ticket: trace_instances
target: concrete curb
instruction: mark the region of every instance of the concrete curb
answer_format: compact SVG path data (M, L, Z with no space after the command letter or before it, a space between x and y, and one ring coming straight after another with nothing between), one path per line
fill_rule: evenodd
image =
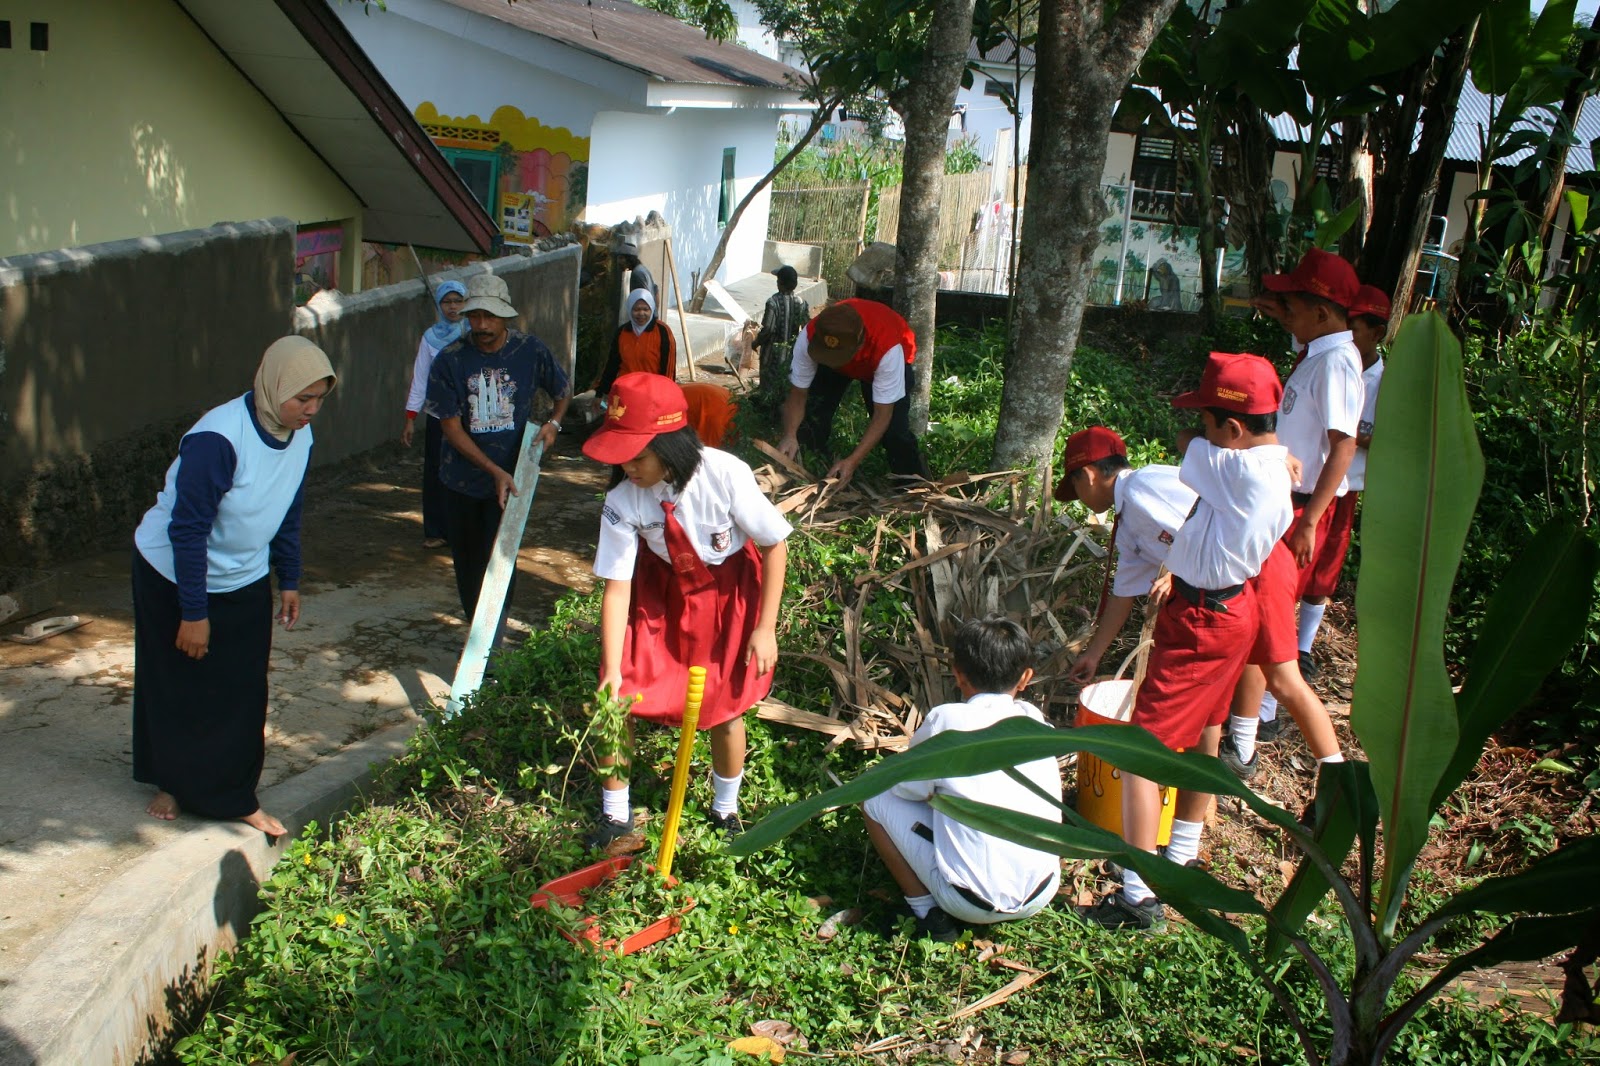
M326 824L349 809L373 779L373 767L399 755L419 723L412 720L384 729L261 794L263 806L277 815L290 832L277 843L239 823L209 823L154 851L118 877L4 990L0 1011L0 1066L80 1066L135 1063L167 1030L170 1018L202 992L216 954L237 944L260 909L257 888L308 821Z

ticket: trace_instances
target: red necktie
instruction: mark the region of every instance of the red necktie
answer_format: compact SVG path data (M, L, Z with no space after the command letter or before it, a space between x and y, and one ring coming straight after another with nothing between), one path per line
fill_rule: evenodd
M664 513L664 534L670 562L682 606L679 621L680 648L688 665L706 665L706 654L709 650L716 630L715 599L701 594L715 585L713 577L675 515L675 503L663 501L661 505Z

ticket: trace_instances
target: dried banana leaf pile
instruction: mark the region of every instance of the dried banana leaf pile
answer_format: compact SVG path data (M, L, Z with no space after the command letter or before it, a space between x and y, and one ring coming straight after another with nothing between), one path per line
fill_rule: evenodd
M814 480L805 470L758 442L772 463L757 470L758 483L796 528L794 546L810 538L826 538L838 552L851 552L850 566L793 568L807 581L797 598L792 589L784 604L780 639L788 654L816 664L832 679L831 692L810 694L803 708L772 699L761 707L762 717L834 734L836 743L851 741L864 748L901 749L930 707L959 699L947 657L950 637L964 621L997 613L1019 620L1028 630L1041 652L1030 697L1055 718L1066 715L1075 689L1064 673L1088 639L1105 569L1107 531L1050 515L1048 470L1042 495L1036 494L1025 471L951 475L937 482L890 488L854 483L841 490Z

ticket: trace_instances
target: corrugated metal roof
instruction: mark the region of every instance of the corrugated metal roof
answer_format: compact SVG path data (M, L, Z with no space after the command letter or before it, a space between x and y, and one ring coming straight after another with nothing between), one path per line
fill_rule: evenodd
M1481 132L1489 127L1491 99L1476 88L1469 79L1464 86L1459 101L1454 126L1445 148L1445 158L1457 162L1478 162L1481 156ZM1591 144L1600 134L1600 107L1591 102L1583 111L1577 124L1576 143L1570 148L1566 169L1573 172L1589 171L1595 168ZM1269 120L1274 133L1281 142L1302 143L1310 132L1288 115L1276 115ZM1515 123L1514 129L1550 129L1548 113L1536 110ZM1501 163L1516 163L1527 157L1533 149L1529 148L1502 159ZM1324 143L1330 143L1331 138L1325 136Z
M973 39L969 43L967 58L969 62L981 62L987 64L1001 64L1009 66L1014 64L1017 52L1020 52L1021 65L1025 70L1033 68L1036 64L1035 49L1025 46L1019 46L1011 41L1003 41L985 52L980 52L977 40Z
M486 16L521 30L542 36L665 82L680 84L739 86L794 91L801 73L793 68L736 44L709 40L701 30L658 12L621 0L447 0L453 6Z

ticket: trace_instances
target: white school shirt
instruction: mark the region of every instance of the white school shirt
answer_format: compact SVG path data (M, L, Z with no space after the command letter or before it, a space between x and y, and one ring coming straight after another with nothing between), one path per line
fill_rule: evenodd
M670 560L665 541L663 500L675 503L675 515L703 562L715 566L742 549L747 540L768 548L787 538L792 527L760 491L750 467L735 456L715 448L704 447L699 467L680 494L664 480L646 489L625 480L606 493L593 573L606 580L629 580L633 578L639 537L663 560Z
M952 885L964 886L990 902L1001 912L1017 911L1044 880L1060 869L1060 859L1055 855L1016 844L971 828L935 810L931 812L934 852L941 871ZM1057 822L1061 820L1060 810L1010 777L1003 769L977 775L906 782L891 787L890 794L912 801L927 802L935 795L956 796ZM1035 706L1002 693L980 693L963 703L942 704L932 709L910 739L911 748L946 730L976 731L1012 717L1026 716L1042 723L1046 720ZM1048 795L1059 800L1062 793L1060 772L1054 756L1025 762L1016 769Z
M871 386L871 392L874 403L891 404L897 402L906 395L904 372L906 361L903 347L897 344L886 351L875 368ZM790 383L796 387L809 390L816 376L818 365L809 355L809 338L806 328L801 328L792 349Z
M1113 487L1116 527L1117 564L1112 589L1114 595L1128 597L1146 595L1166 560L1177 533L1196 500L1196 492L1182 482L1179 467L1167 465L1149 465L1138 469L1119 472Z
M1357 436L1372 436L1379 387L1384 370L1384 363L1381 355L1371 366L1363 371L1364 400L1359 422ZM1351 461L1346 480L1350 491L1360 491L1364 490L1365 474L1368 458L1368 449L1358 445Z
M1362 362L1349 331L1341 331L1310 341L1304 358L1285 382L1277 426L1278 441L1303 464L1301 479L1293 485L1293 491L1310 494L1314 489L1330 451L1328 432L1337 431L1356 437L1363 403ZM1342 479L1336 495L1344 495L1348 488Z
M1272 549L1293 522L1286 448L1281 445L1265 445L1247 449L1223 449L1198 436L1189 445L1179 472L1182 478L1199 496L1168 554L1166 565L1171 572L1196 588L1214 590L1239 585L1258 574Z

